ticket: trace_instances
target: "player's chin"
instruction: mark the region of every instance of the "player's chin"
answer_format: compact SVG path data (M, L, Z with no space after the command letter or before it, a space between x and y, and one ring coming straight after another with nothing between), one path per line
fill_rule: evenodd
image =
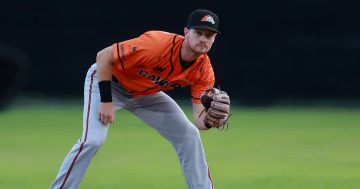
M204 47L200 48L198 48L194 51L198 54L204 54L208 53L209 49L208 49Z

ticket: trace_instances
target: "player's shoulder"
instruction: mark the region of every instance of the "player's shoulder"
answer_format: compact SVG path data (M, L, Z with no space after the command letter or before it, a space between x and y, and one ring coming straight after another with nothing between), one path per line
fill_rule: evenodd
M169 32L156 30L150 30L152 31L148 31L142 34L144 36L151 38L155 40L162 40L171 39L175 36L177 35L177 34Z
M211 65L212 67L210 58L207 54L203 54L201 58L201 65L204 66L210 66L211 68Z
M165 31L155 30L149 30L151 31L147 31L143 34L154 35L175 35L177 34Z
M143 39L143 43L145 43L152 47L157 47L158 51L164 51L164 49L171 48L171 46L175 43L173 43L175 38L176 40L175 44L181 43L181 41L182 41L178 34L163 31L151 30L153 31L148 31L142 34L142 35L139 37Z
M206 54L204 54L203 56L202 54L200 66L197 68L202 71L201 72L204 70L206 70L208 72L213 72L213 67L210 59L208 55Z

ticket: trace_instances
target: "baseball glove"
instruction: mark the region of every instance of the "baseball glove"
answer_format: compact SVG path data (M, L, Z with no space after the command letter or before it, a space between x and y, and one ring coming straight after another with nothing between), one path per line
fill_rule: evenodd
M229 115L230 109L230 99L227 93L216 88L212 88L207 90L200 96L200 98L201 102L205 108L206 113L207 113L204 119L204 125L208 128L213 128L224 129L225 125L227 125L227 122L231 115Z

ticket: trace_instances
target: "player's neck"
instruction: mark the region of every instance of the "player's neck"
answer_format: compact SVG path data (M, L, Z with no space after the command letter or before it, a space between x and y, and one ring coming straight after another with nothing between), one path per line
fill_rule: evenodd
M196 60L201 54L195 53L189 46L186 40L187 39L185 39L182 44L180 52L181 57L183 61L188 62L192 62Z

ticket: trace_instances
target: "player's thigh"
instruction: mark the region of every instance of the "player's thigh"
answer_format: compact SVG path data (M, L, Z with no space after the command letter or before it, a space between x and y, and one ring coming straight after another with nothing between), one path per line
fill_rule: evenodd
M129 103L131 103L132 98L131 94L129 94L120 84L116 82L112 82L111 84L112 92L112 98L114 106L116 110L119 110L125 107L126 105L127 107Z
M138 98L133 108L129 110L146 123L155 129L166 138L173 140L177 139L182 140L184 135L190 132L198 132L196 128L187 117L183 111L174 100L164 93L160 92L153 95Z
M86 140L89 143L102 144L106 138L108 130L108 126L100 121L99 116L98 109L100 101L100 97L97 78L95 69L90 68L85 80L84 93L84 98L83 121L83 127L82 140Z

